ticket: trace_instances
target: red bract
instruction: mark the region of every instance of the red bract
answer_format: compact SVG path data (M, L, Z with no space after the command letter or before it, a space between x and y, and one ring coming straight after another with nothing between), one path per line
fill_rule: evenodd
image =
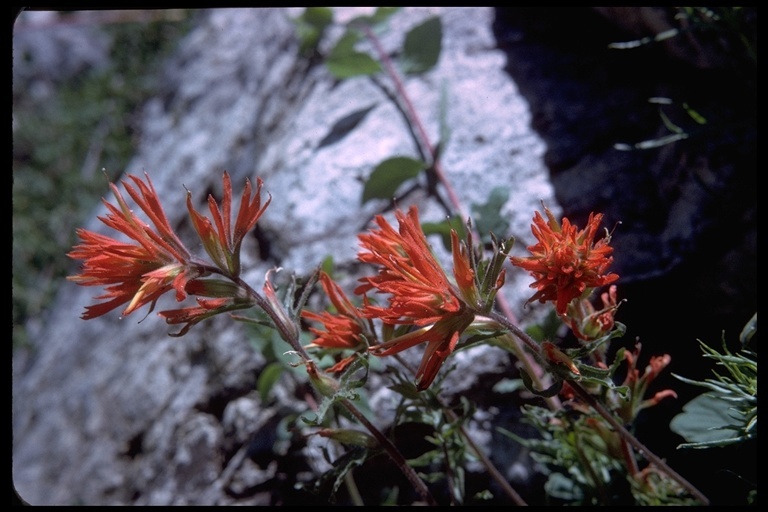
M257 186L253 199L251 199L251 183L247 180L240 202L240 206L233 230L231 224L232 198L232 186L228 173L224 172L223 176L224 194L220 209L214 198L209 194L208 201L209 208L213 222L195 210L191 201L191 192L187 192L187 205L190 216L206 251L220 269L227 272L234 278L240 275L240 249L243 238L254 226L271 201L271 195L262 206L260 194L263 183L261 179L257 179Z
M67 278L83 286L105 286L106 293L95 298L106 302L87 307L82 319L90 319L103 315L124 304L129 303L122 315L127 315L136 309L148 303L154 304L159 297L171 289L175 290L177 300L183 300L187 294L185 287L190 280L201 275L199 266L189 265L190 253L172 230L149 178L146 174L146 183L134 176L129 176L139 190L126 181L121 182L126 191L153 223L154 228L143 221L133 213L114 184L109 184L119 207L102 200L110 213L105 217L98 217L103 223L130 238L133 242L124 242L84 229L76 230L82 242L75 246L68 256L84 262L81 273Z
M67 278L83 286L105 286L107 292L95 298L104 302L87 307L81 318L90 319L103 315L127 303L122 315L127 315L145 304L154 305L158 298L168 291L175 290L176 301L183 301L189 294L216 298L198 301L199 307L167 311L160 313L170 323L188 323L182 333L199 320L220 312L247 307L251 304L241 296L238 285L230 282L199 279L214 272L235 279L239 274L239 255L241 243L245 235L255 224L268 204L269 199L262 207L260 197L262 182L258 181L255 197L251 200L251 185L247 180L233 230L231 224L231 182L226 171L223 176L224 192L221 211L213 198L208 197L213 223L193 209L188 193L187 203L194 226L205 248L221 272L204 262L194 258L172 229L149 177L145 174L146 182L132 175L122 183L126 191L152 223L152 226L141 220L129 207L115 184L109 184L118 206L103 200L109 212L106 217L98 217L104 224L128 237L131 241L122 241L84 229L76 230L82 242L74 248L67 256L83 261L82 272Z
M472 270L466 252L460 250L457 237L452 233L455 278L462 291L453 286L433 254L419 223L418 211L415 206L410 208L407 215L399 210L394 213L399 224L398 232L380 215L375 219L380 229L359 236L363 250L358 256L361 261L377 265L380 269L376 276L363 278L355 293L362 294L370 290L389 294L388 306L376 306L366 303L362 309L362 317L381 319L386 325L414 325L422 328L371 347L371 353L381 356L394 354L422 343L428 343L416 376L419 390L426 389L434 379L444 360L453 352L461 334L474 321L474 314L462 299L461 294L475 293Z
M317 313L305 310L300 314L304 318L322 323L325 330L309 327L310 332L317 336L308 347L317 347L341 349L354 349L364 343L363 337L366 331L366 320L361 316L359 311L348 299L339 285L332 280L325 272L321 272L319 277L322 287L336 310L336 313L327 312Z
M544 207L548 222L536 211L533 221L532 232L539 242L528 247L532 257L511 257L512 264L529 271L536 280L530 286L538 290L526 303L538 300L543 303L549 301L555 302L557 314L565 315L569 303L574 299L582 296L585 290L613 283L619 276L613 273L605 273L612 262L611 254L613 250L608 244L611 238L607 236L595 242L594 239L604 215L591 213L586 228L580 231L564 217L561 227L548 208Z
M362 294L374 289L381 293L390 294L388 307L379 307L368 304L363 309L363 316L379 318L389 324L412 324L421 326L431 324L450 314L458 312L461 307L461 301L433 254L419 223L418 211L415 206L410 208L407 217L400 209L394 213L399 223L399 232L394 230L381 215L375 219L381 229L358 236L365 251L358 253L358 260L379 266L379 275L361 278L362 284L355 289L355 294Z

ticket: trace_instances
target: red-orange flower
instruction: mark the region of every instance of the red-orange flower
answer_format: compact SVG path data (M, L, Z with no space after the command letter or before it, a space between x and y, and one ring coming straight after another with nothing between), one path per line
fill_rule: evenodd
M124 304L129 303L122 315L127 315L136 309L148 303L154 304L159 297L169 290L175 290L177 300L183 300L187 294L185 287L190 280L202 275L197 265L189 265L190 253L172 230L149 178L146 174L146 183L134 176L129 176L138 190L127 181L122 182L125 190L152 222L154 228L133 213L114 184L109 184L119 206L103 201L110 213L105 217L98 217L103 223L130 238L133 242L125 242L84 229L76 230L82 242L75 246L68 256L75 259L84 261L81 273L67 278L83 286L104 286L106 293L95 298L104 302L87 307L82 319L90 319L103 315Z
M353 349L358 348L365 343L365 338L368 331L367 320L362 317L358 309L348 299L339 285L333 281L331 277L324 272L320 272L319 278L321 285L336 311L335 313L327 312L317 313L306 310L301 311L301 317L322 323L325 330L311 327L308 329L317 337L307 346L339 349Z
M233 230L231 224L232 198L232 188L230 178L226 170L223 175L223 189L224 194L220 209L212 195L208 195L208 203L213 222L195 210L191 201L191 192L187 192L187 205L190 216L206 251L219 268L228 272L231 276L236 277L240 275L240 249L243 238L254 226L271 201L271 195L263 205L261 205L261 191L263 183L261 179L257 179L257 186L253 199L251 199L251 184L247 179L240 202L240 206Z
M474 314L467 306L463 297L477 297L473 273L466 251L461 251L456 234L452 233L454 273L458 288L452 284L433 254L420 225L417 208L413 205L406 214L399 210L394 213L400 227L397 232L381 215L374 219L380 228L359 236L363 250L357 255L361 261L379 266L378 275L363 278L355 293L362 294L372 290L389 295L387 307L365 303L361 315L367 318L378 318L388 325L414 325L422 328L371 347L371 352L380 356L391 355L422 343L428 343L416 376L419 389L425 389L431 384L444 360L453 352L461 334L474 321Z
M631 423L641 410L658 404L661 400L668 397L677 398L676 391L669 389L659 391L649 398L644 398L650 383L671 363L671 355L652 356L642 375L637 367L641 349L641 345L638 341L635 345L634 351L626 350L623 355L627 363L627 373L622 385L628 387L630 391L628 400L622 401L617 408L618 414L627 424Z
M556 220L550 210L544 207L548 220L546 222L539 212L535 212L532 227L532 232L539 242L528 247L532 257L511 257L511 263L529 271L536 280L530 286L538 290L526 303L538 300L543 303L549 301L556 302L556 312L561 315L565 314L569 303L575 298L581 297L585 290L609 284L617 280L619 276L613 273L605 273L612 262L611 254L613 250L608 244L611 238L607 236L595 242L594 239L604 215L591 213L586 228L580 231L564 217L561 226Z
M412 324L420 326L431 324L460 310L462 302L439 263L434 256L419 223L418 210L412 205L407 215L398 209L394 214L399 223L399 233L380 215L375 220L381 229L360 235L361 246L366 250L358 254L358 260L380 266L377 276L360 278L362 284L355 289L355 294L362 294L374 288L380 293L390 294L388 307L379 307L368 304L363 309L363 316L379 318L389 324ZM466 282L466 274L472 270L461 266L458 281Z

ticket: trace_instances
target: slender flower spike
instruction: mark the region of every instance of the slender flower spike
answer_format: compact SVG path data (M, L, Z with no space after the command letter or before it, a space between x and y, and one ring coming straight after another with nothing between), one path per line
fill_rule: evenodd
M631 423L641 410L655 405L665 398L677 398L676 391L669 389L659 391L649 398L644 398L648 387L671 362L671 357L668 353L660 356L652 356L642 375L637 367L641 349L641 343L636 343L634 351L625 350L624 357L627 362L627 374L622 384L630 389L629 399L620 402L616 408L619 415L626 423Z
M146 182L134 176L129 176L133 184L126 180L122 182L126 191L152 223L154 227L142 221L129 207L115 184L109 184L118 206L103 200L109 212L107 216L98 218L106 225L128 237L132 241L122 241L81 228L76 231L81 241L67 256L77 260L83 260L81 273L66 278L82 286L105 286L105 293L94 298L105 301L85 308L82 319L93 319L128 303L122 314L127 315L146 304L154 304L159 297L168 291L175 290L177 300L182 301L187 295L186 287L190 280L199 277L204 273L199 266L190 263L190 253L173 231L163 210L149 176L145 174Z
M359 236L363 250L357 255L361 261L379 266L377 276L363 278L354 293L363 294L371 290L390 295L388 306L376 306L366 302L361 313L364 318L380 318L386 325L415 325L419 329L371 347L369 351L378 356L392 355L422 343L428 343L416 376L419 390L426 389L434 379L443 362L454 350L461 334L473 321L475 316L463 297L476 295L472 271L466 252L461 250L456 235L452 234L454 264L454 275L458 288L452 284L433 254L420 225L417 208L413 206L406 214L399 210L394 213L400 226L398 232L380 215L375 220L380 228Z
M241 199L238 213L233 230L231 223L232 201L232 187L229 175L226 171L223 175L223 197L220 209L213 196L209 195L208 203L213 221L196 211L192 205L191 192L187 192L187 205L190 216L206 251L218 267L233 277L238 277L240 273L240 249L243 238L255 225L271 201L271 195L262 206L261 199L261 191L263 183L261 179L257 179L257 187L253 198L251 198L251 182L247 180Z
M562 315L566 313L568 304L574 299L581 297L586 290L612 283L620 277L616 274L606 272L612 261L611 253L613 249L608 245L611 237L607 236L595 242L594 239L604 215L591 213L586 228L580 231L564 217L561 226L548 208L544 207L547 218L546 222L539 212L535 213L531 230L539 242L528 247L532 257L511 257L512 264L529 271L536 280L530 286L538 290L526 303L538 300L542 303L549 301L555 302L557 314Z

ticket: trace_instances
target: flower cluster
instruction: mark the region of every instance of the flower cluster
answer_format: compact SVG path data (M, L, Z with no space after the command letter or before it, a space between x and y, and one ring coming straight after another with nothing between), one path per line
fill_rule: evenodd
M619 275L606 272L612 261L609 235L594 242L603 214L590 214L586 229L578 230L567 218L563 218L561 226L548 208L544 207L547 221L536 211L531 229L538 242L527 249L533 254L529 257L511 257L511 263L529 271L535 280L530 286L538 290L527 302L538 300L543 303L549 301L555 302L556 311L561 316L566 314L568 306L573 299L586 296L594 288L613 283L618 279Z
M364 319L382 321L388 334L397 326L414 326L415 330L375 343L368 348L371 353L378 356L392 355L420 344L427 343L421 363L416 373L417 387L422 391L432 383L445 359L454 351L461 335L472 323L475 318L473 307L478 294L472 269L467 252L462 246L456 232L452 230L453 283L445 272L431 250L419 222L418 210L414 205L407 213L397 210L395 216L398 223L397 230L380 215L374 219L379 228L359 236L362 248L358 255L358 260L378 267L378 274L361 278L361 284L354 290L355 294L365 296L362 308L354 308L338 286L326 277L321 277L321 281L338 313L326 314L303 313L306 318L322 322L326 331L312 330L317 336L312 345L329 348L351 348L359 345L363 331L369 333L366 339L374 339ZM375 305L365 294L370 291L387 295L387 305Z
M197 296L198 306L159 312L169 324L186 324L179 335L183 334L195 323L221 312L249 307L254 304L233 280L239 275L239 250L244 236L256 223L270 201L262 206L260 196L262 183L259 179L255 197L251 200L251 183L246 183L235 225L231 224L232 199L230 177L224 172L224 196L220 208L212 196L208 200L213 222L193 209L188 191L187 204L192 222L206 250L213 260L214 266L194 257L172 229L149 176L145 174L146 181L131 175L122 182L124 189L150 221L151 226L133 212L115 184L109 184L118 205L102 200L110 213L100 219L104 224L127 237L130 241L122 241L85 229L76 230L81 241L67 256L83 262L81 272L67 278L81 286L105 286L105 293L94 298L102 302L87 307L82 319L96 318L126 304L122 314L126 316L148 303L152 311L157 300L167 292L173 290L177 301L181 302L189 295ZM217 274L227 277L230 282L206 277Z

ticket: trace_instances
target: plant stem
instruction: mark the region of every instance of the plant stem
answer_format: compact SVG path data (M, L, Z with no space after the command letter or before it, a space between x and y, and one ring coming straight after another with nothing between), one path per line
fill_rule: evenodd
M339 401L359 422L369 430L387 452L392 460L399 468L414 487L424 501L431 506L436 506L437 502L430 492L426 485L419 477L400 452L384 434L377 428L347 399Z
M393 443L360 412L354 404L346 399L342 399L341 403L360 423L368 429L411 483L424 501L431 505L438 505L426 486ZM300 342L298 335L298 329L293 326L286 325L284 320L288 316L284 313L279 313L273 308L272 304L239 277L227 276L241 287L270 318L283 339L306 361L312 360Z
M527 504L501 474L493 463L474 441L469 435L463 425L459 426L462 435L488 471L491 477L499 484L502 489L512 500L517 506L527 506ZM458 419L457 415L445 404L440 396L436 394L434 396L441 408L445 416L452 422L456 422ZM415 369L402 358L398 355L393 356L405 367L412 373L415 373Z
M686 489L705 506L709 505L709 499L695 487L665 463L662 459L657 456L646 447L618 421L614 417L611 413L579 384L572 380L567 380L568 383L580 397L583 400L602 416L620 435L626 441L633 446L647 458L651 462Z
M575 381L569 378L568 383L581 398L604 418L618 432L622 439L629 443L646 456L647 459L687 489L693 496L707 506L710 502L703 494L646 447L631 433L622 425L618 422L610 412L581 386ZM514 335L520 338L531 351L540 359L538 346L533 339L515 325L502 316L492 312L489 317L511 331Z

